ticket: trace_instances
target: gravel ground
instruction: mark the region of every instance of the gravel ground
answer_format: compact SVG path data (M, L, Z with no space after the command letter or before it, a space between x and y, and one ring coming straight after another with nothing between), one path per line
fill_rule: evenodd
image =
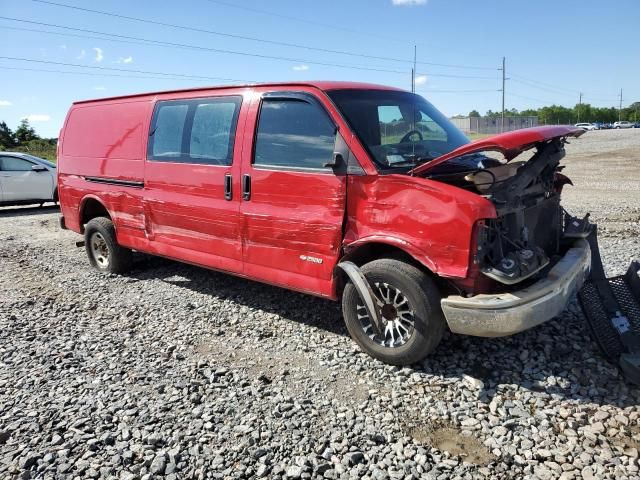
M337 304L161 259L139 255L134 272L127 276L104 276L89 269L83 250L74 248L75 234L58 230L56 209L0 209L0 478L330 478L410 479L425 478L639 478L640 390L625 384L615 368L600 357L575 302L560 318L511 338L487 339L448 335L435 354L420 366L405 368L388 367L361 353L346 334ZM577 214L591 210L601 227L604 259L611 273L623 273L632 257L640 258L640 130L591 132L571 143L566 172L577 185L566 189L566 206Z

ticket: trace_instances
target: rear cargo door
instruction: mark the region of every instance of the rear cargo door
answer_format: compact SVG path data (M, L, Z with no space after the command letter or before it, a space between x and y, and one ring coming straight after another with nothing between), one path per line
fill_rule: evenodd
M145 169L145 188L144 205L145 229L151 248L155 253L214 268L235 272L242 272L242 253L239 211L239 192L237 187L242 135L242 95L222 95L214 97L162 100L156 103L151 121Z
M246 275L267 282L321 295L331 295L332 272L341 251L342 229L345 207L346 176L330 166L340 136L334 122L318 97L307 91L286 92L257 89L247 120L247 136L253 133L253 143L243 149L241 211L243 235L244 270Z

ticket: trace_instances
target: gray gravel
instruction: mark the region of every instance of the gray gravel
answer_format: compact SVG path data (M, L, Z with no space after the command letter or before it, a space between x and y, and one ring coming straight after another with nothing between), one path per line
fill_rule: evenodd
M136 268L129 276L104 276L89 269L83 250L74 248L75 234L58 230L56 209L2 209L0 215L0 478L351 478L387 479L448 478L639 478L640 391L625 384L615 368L600 357L575 303L559 318L533 330L505 339L483 339L448 335L434 355L415 369L385 366L360 352L346 334L337 304L157 258L136 256ZM640 257L638 238L640 188L620 193L615 180L638 181L640 131L593 132L570 145L574 155L566 169L577 185L566 199L569 210L595 206L594 218L602 223L604 259L613 273L622 273L631 257ZM623 176L603 165L612 191L589 192L578 180L586 162L605 162L626 157ZM587 157L596 144L602 157Z

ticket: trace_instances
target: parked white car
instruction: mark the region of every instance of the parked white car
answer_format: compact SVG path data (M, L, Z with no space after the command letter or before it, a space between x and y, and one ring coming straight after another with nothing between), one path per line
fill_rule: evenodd
M28 154L0 151L0 205L14 205L39 203L41 206L44 202L58 201L56 165L46 160Z
M615 129L626 128L632 128L634 127L634 123L629 121L618 121L613 124L613 128Z
M591 123L585 123L587 122L583 123L577 123L573 126L589 131L590 130L595 130L599 128L595 125Z

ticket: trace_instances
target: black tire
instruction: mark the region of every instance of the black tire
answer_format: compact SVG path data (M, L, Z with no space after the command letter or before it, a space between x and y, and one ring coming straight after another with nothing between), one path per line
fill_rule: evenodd
M394 365L411 365L421 360L434 351L440 342L447 326L440 306L441 296L435 284L428 275L414 266L398 260L390 259L379 259L363 265L360 269L372 286L388 284L401 292L410 304L414 322L413 331L404 344L392 347L384 346L370 338L358 317L357 306L362 303L356 289L350 281L345 287L342 299L342 309L347 328L354 341L369 355L383 362Z
M114 225L110 219L105 217L97 217L90 220L85 227L85 248L90 262L93 267L102 272L115 273L123 273L131 269L132 262L132 253L130 249L121 246L117 243Z
M52 201L57 204L59 200L58 193L58 189L56 188L53 194L53 196Z

